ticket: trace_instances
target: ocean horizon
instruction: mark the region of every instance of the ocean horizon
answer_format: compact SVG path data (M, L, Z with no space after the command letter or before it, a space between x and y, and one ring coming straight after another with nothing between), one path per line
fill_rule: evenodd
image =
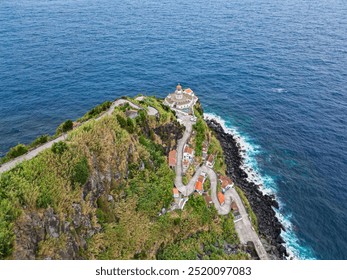
M286 230L282 235L292 256L301 259L347 259L347 188L345 181L347 166L347 32L345 21L347 7L343 1L328 2L316 0L306 2L291 0L285 2L264 0L172 1L137 0L133 1L79 1L3 0L0 5L0 156L4 156L11 147L19 143L27 144L42 134L54 134L56 127L67 119L77 119L90 109L107 100L113 100L125 95L134 96L140 93L164 97L175 89L177 83L192 88L199 97L206 114L219 120L226 130L238 137L241 144L245 147L244 166L249 172L250 179L262 183L264 192L274 193L281 206L277 214Z

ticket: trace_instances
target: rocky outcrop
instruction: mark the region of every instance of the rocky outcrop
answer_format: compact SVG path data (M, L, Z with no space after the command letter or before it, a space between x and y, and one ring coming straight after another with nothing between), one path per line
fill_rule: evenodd
M176 121L175 122L171 122L167 123L164 125L154 128L154 131L161 139L164 150L165 155L168 155L169 153L172 149L176 149L178 140L182 138L183 137L184 127L181 125Z
M92 176L84 186L82 193L82 197L81 201L72 204L73 213L68 216L63 217L59 217L51 207L40 211L24 211L15 226L15 248L13 255L13 259L35 259L39 258L46 259L82 259L81 252L86 248L87 244L86 240L102 230L100 225L93 223L92 209L89 213L83 213L82 204L90 205L90 209L97 207L96 203L97 199L105 193L105 183L100 180L100 176ZM60 242L60 240L63 244L58 251L53 252L42 249L45 242Z
M228 174L245 193L258 220L259 234L264 237L265 244L264 245L267 249L268 254L274 258L283 259L287 256L287 252L283 244L284 242L280 234L284 228L275 215L275 212L273 208L278 208L278 202L276 201L274 196L265 195L259 190L259 186L247 180L246 181L247 175L241 168L242 163L242 159L239 148L236 141L232 135L225 132L219 123L214 120L206 120L207 124L215 133L223 149Z

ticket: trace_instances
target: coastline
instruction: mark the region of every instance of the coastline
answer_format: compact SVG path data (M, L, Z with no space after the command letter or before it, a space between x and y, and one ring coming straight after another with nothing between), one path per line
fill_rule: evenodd
M274 195L263 192L261 185L248 180L248 176L243 168L243 161L242 150L235 136L225 131L221 124L216 119L205 116L205 120L208 125L215 133L223 149L228 174L245 193L258 220L259 234L264 245L269 255L274 259L287 259L289 256L288 252L285 246L285 242L281 236L281 232L286 230L280 222L276 215L275 209L279 209L279 205Z

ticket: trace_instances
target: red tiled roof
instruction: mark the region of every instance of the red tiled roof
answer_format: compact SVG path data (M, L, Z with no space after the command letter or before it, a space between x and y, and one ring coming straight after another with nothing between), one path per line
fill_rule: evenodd
M179 194L179 192L177 188L173 188L172 192L173 190L173 194Z
M203 189L203 187L202 182L197 181L195 187L196 190L202 191Z
M175 166L176 164L176 150L173 150L169 152L169 158L168 156L169 166Z
M208 195L207 195L204 197L207 204L213 203L212 202L212 198Z
M207 161L211 163L213 163L214 159L214 155L212 154L211 153L208 157Z
M203 183L205 178L203 177L205 176L200 175L198 179L199 182Z
M193 153L193 149L188 146L185 146L184 153L192 154Z
M218 199L220 204L222 205L224 203L225 199L224 194L220 192L218 194Z
M189 93L187 94L194 92L189 88L188 88L184 90L186 91L184 92Z
M229 177L225 176L220 175L222 176L219 177L221 181L221 185L223 189L224 188L228 185L231 185L233 183L231 179Z

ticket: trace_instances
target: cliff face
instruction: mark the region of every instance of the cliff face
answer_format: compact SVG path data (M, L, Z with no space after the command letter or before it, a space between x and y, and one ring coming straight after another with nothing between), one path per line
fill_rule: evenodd
M22 163L14 169L0 175L0 234L0 248L0 258L25 259L231 259L249 258L253 253L251 248L240 246L233 224L232 217L220 217L213 207L208 208L202 196L191 197L187 203L184 211L168 211L173 200L172 191L175 173L168 167L166 154L177 146L177 140L182 137L183 129L176 120L175 114L155 98L147 97L144 101L136 103L141 107L152 106L158 110L159 116L149 116L145 110L134 110L129 118L128 106L118 106L111 116L106 116L97 121L91 120L70 132L67 141L58 143L31 160Z
M84 259L83 252L88 250L87 243L94 235L102 232L102 227L98 221L98 212L102 203L109 205L107 207L112 209L115 203L115 199L112 190L114 186L119 187L122 183L126 183L129 173L129 167L140 160L140 165L135 168L139 170L144 167L144 161L139 158L135 155L139 144L135 136L130 142L114 151L114 157L105 159L97 158L90 150L93 161L91 171L91 175L88 180L82 187L80 197L73 202L72 207L72 212L68 215L60 215L50 206L45 209L36 210L24 210L21 216L17 221L15 227L15 249L13 253L13 259L34 259L38 258L49 259ZM182 137L182 127L176 122L171 122L164 124L157 122L158 127L153 129L163 146L166 154L171 149L176 147L176 141ZM146 131L153 128L147 127ZM108 152L112 152L111 148Z
M260 191L258 186L253 183L246 180L247 174L241 169L242 161L239 149L235 140L232 135L225 133L220 124L213 120L208 120L207 123L212 130L216 133L216 136L221 144L224 154L227 167L227 172L233 179L239 187L243 190L247 197L258 220L258 227L260 235L264 238L263 242L266 246L268 253L276 258L281 259L287 256L286 248L283 245L284 241L280 235L282 229L285 230L277 218L273 209L274 208L278 208L278 204L274 197L274 196L265 195Z
M135 119L126 118L126 108L119 107L112 117L106 117L101 120L87 123L71 133L64 149L56 153L52 149L44 152L37 157L22 164L13 170L1 176L0 185L3 195L4 201L9 201L19 210L12 223L6 224L13 238L2 241L6 246L0 256L18 259L74 259L93 258L89 252L91 240L98 234L103 234L105 227L119 219L115 213L117 208L118 202L134 196L126 191L138 171L146 169L149 175L157 169L162 168L166 170L162 172L172 176L172 171L167 167L164 153L176 146L176 142L182 135L183 128L174 120L174 116L171 112L165 122L155 117L149 117L144 111ZM158 199L163 204L151 210L160 212L161 207L166 206L172 186L161 186L167 193ZM79 164L85 160L88 174L86 182L80 182L81 172ZM11 197L7 195L11 187L15 182L19 182L16 192Z

